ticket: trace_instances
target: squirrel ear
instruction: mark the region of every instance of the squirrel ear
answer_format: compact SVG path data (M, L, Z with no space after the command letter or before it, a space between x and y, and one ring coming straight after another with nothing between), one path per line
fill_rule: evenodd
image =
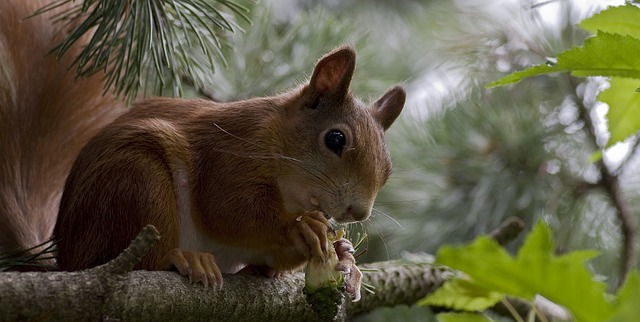
M356 55L354 50L347 46L343 46L336 49L322 57L315 66L314 71L309 84L314 93L319 96L329 95L342 98L348 93L349 87L355 68L355 59Z
M406 98L405 90L399 86L395 86L389 90L379 99L373 104L373 111L372 113L374 117L382 126L385 131L388 129L399 115L403 108Z

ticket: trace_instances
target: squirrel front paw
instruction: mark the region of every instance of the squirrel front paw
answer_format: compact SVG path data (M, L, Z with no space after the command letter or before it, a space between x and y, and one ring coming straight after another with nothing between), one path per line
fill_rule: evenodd
M215 262L213 255L209 253L189 251L175 248L166 255L163 261L166 268L175 267L180 274L187 276L192 283L202 283L205 287L209 286L214 287L222 287L223 281L220 269Z
M356 265L356 261L353 255L355 251L352 242L342 237L333 243L338 259L335 269L341 272L345 275L345 291L353 296L353 302L359 301L361 297L362 272L360 270Z
M292 229L289 232L289 237L293 242L295 247L307 258L319 258L326 261L327 257L327 248L328 234L336 234L322 212L318 211L306 211L301 216L297 217Z

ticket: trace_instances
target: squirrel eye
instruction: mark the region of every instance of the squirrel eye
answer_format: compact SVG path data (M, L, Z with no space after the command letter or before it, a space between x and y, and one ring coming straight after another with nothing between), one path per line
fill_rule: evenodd
M346 138L343 132L337 129L333 129L328 132L325 137L325 145L339 156L340 156L346 144Z

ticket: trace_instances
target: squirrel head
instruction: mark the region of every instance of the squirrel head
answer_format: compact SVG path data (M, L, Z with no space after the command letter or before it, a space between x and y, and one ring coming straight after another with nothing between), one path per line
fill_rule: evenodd
M348 47L340 47L321 58L316 64L311 79L301 90L297 98L286 106L285 130L281 135L282 150L289 161L284 163L278 183L286 209L291 212L318 210L341 223L362 221L368 218L372 210L375 197L391 173L391 161L384 137L384 133L398 116L404 105L406 93L400 86L392 87L379 99L367 106L351 95L350 86L356 63L355 51Z

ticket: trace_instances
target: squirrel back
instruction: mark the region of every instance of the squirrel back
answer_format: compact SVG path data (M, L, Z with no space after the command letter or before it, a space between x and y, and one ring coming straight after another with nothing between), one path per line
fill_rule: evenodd
M45 242L51 237L65 180L78 153L90 138L124 111L122 103L110 95L103 96L103 74L97 73L90 77L76 79L71 63L79 50L81 44L77 44L59 60L50 52L67 34L69 27L53 21L52 15L76 4L71 2L51 12L29 18L36 10L51 2L42 0L1 0L0 5L0 220L0 251L19 248L26 249Z

